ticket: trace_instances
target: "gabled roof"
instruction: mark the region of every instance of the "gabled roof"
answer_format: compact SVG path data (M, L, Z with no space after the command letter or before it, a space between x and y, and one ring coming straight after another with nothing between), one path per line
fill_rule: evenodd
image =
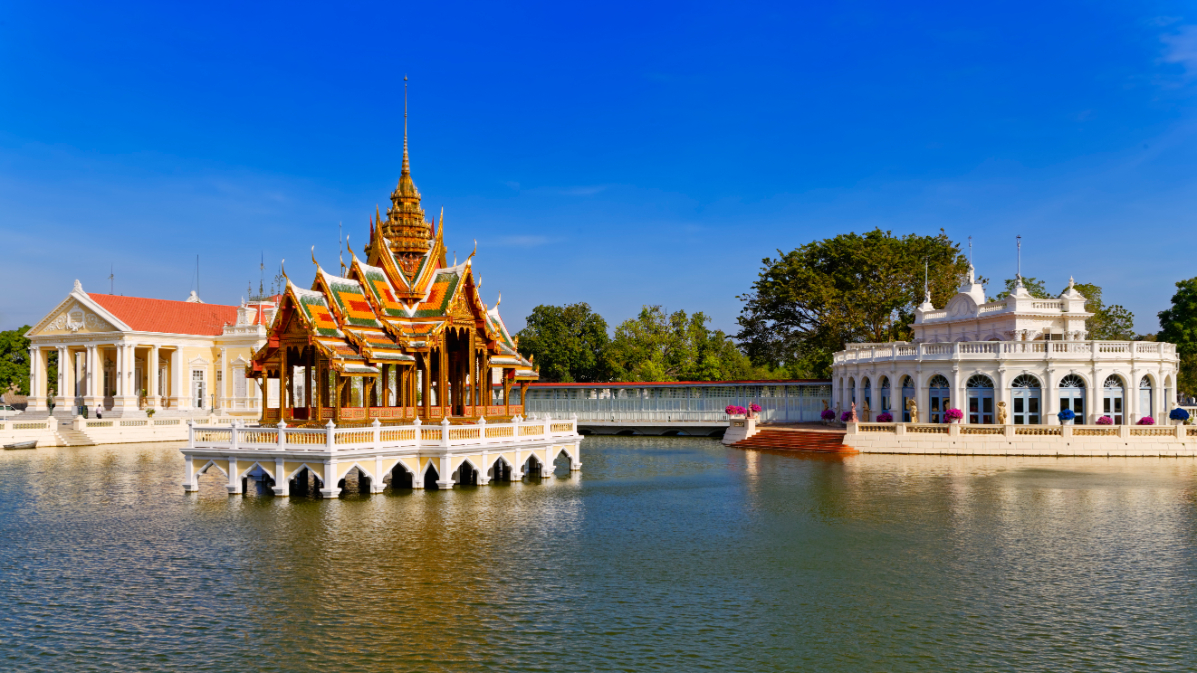
M220 305L93 293L87 293L94 302L119 319L135 331L210 336L218 336L222 334L225 325L236 324L239 307Z

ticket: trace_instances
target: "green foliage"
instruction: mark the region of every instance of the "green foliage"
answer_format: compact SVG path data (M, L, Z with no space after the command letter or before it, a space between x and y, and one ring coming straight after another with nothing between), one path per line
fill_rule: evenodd
M1046 291L1044 282L1032 277L1024 277L1023 282L1024 286L1032 297L1043 299L1052 298ZM1013 293L1016 285L1017 279L1006 279L1004 282L1004 291L989 299L991 301L998 301L1006 299L1009 295Z
M723 331L707 329L708 318L700 311L689 315L681 310L669 314L660 306L645 306L637 317L621 323L616 329L608 355L614 379L621 381L693 381L740 380L769 375L769 371L756 368Z
M1197 277L1175 283L1179 291L1172 297L1172 306L1158 314L1160 320L1161 330L1158 335L1159 340L1176 344L1180 361L1180 370L1176 389L1190 395L1197 392Z
M1105 306L1102 300L1102 287L1091 284L1078 284L1074 288L1086 298L1085 311L1095 314L1087 322L1088 338L1095 340L1136 340L1133 324L1134 320L1134 314L1120 305Z
M14 386L19 394L25 395L29 394L29 383L30 367L29 354L30 340L24 336L31 327L27 325L15 330L0 331L0 392L4 392Z
M862 235L853 233L816 241L773 259L762 259L763 267L750 292L739 297L745 303L738 321L741 329L737 336L753 362L804 376L829 377L833 351L841 350L846 342L881 342L910 339L915 307L923 301L924 260L929 267L928 278L932 302L943 307L967 273L969 263L943 231L934 236L908 235L896 238L891 232L877 229Z
M542 382L595 382L609 380L606 352L609 342L607 322L584 302L562 306L541 305L534 308L525 328L519 332L519 351L526 357L532 357L534 363L539 369Z

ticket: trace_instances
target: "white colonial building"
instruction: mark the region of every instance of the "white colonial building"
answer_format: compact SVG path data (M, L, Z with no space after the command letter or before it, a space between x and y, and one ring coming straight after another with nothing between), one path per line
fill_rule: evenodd
M266 326L272 321L276 305L274 298L228 306L202 303L194 293L186 302L85 292L77 280L69 295L29 331L31 371L26 419L48 416L53 406L53 415L67 420L86 410L92 419L98 409L108 418L145 418L149 409L162 416L242 415L257 418L261 413L261 394L256 382L245 376L253 353L266 342ZM57 379L49 381L48 372L52 357L57 363Z
M987 302L970 266L967 280L943 310L934 308L928 295L916 310L912 342L854 343L833 356L833 400L840 411L847 411L855 401L860 421L874 420L881 412L890 412L896 421L942 423L944 411L954 407L964 412L963 424L994 424L999 419L999 403L1004 403L1007 424L1059 424L1057 413L1065 408L1076 412L1076 422L1091 424L1106 415L1116 424L1134 424L1147 415L1162 423L1175 405L1178 358L1175 345L1160 342L1096 341L1087 339L1085 299L1072 285L1056 299L1032 298L1019 278L1015 292L1002 301ZM906 401L914 400L918 418L911 418Z

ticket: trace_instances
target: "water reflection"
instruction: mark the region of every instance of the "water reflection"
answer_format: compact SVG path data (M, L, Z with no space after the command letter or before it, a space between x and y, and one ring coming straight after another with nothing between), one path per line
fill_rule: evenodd
M1197 460L792 455L734 450L705 439L591 438L583 444L585 476L439 491L410 491L329 500L227 495L222 474L205 475L195 496L181 493L182 459L173 445L0 452L0 630L7 668L15 670L690 670L963 670L1162 669L1191 667L1197 581L1193 489Z

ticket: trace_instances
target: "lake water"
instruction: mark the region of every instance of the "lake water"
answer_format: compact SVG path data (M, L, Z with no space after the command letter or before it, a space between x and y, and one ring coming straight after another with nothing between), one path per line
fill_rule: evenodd
M712 439L591 437L583 442L583 474L535 483L322 500L226 496L221 475L206 475L196 496L181 492L182 459L174 445L131 445L0 453L0 669L16 671L679 671L1192 670L1197 664L1197 461L1182 459L1028 459L874 456L804 458L727 449Z

